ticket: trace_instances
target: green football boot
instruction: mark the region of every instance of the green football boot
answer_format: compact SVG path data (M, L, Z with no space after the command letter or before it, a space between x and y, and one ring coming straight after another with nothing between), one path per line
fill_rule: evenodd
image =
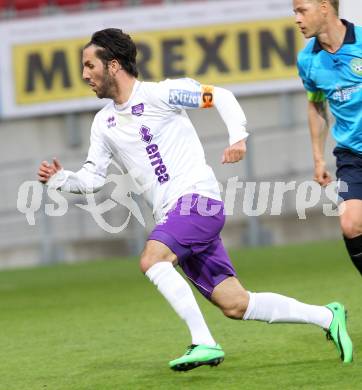
M343 305L337 302L333 302L325 306L333 312L333 318L330 326L328 330L326 330L327 335L327 339L332 340L336 346L341 358L344 363L349 363L353 361L353 347L352 342L347 332L346 319L346 312Z
M216 366L221 363L224 359L225 354L220 345L218 344L213 347L205 345L196 345L192 344L194 345L189 346L185 354L179 358L176 359L169 362L169 367L176 371L187 371L203 365Z

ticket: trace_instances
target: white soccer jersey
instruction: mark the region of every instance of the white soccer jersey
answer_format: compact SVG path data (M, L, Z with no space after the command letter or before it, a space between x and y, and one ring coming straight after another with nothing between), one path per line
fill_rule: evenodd
M205 108L213 106L216 96L224 91L228 94L219 97L220 103L216 105L229 130L231 144L247 137L245 126L245 116L233 95L224 89L201 85L192 79L177 79L157 83L136 81L131 95L128 101L121 105L116 105L112 101L96 114L92 125L89 151L86 161L81 170L77 172L65 171L58 172L49 182L50 186L69 192L80 193L93 192L101 188L105 181L108 166L113 158L115 162L122 162L134 180L140 187L147 202L153 209L155 219L158 223L182 194L195 193L221 201L218 183L212 169L206 164L204 151L195 129L187 115L185 109Z

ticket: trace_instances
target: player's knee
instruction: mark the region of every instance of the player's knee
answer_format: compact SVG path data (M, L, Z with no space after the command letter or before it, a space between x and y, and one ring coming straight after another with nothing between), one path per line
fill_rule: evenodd
M247 307L247 303L242 300L240 300L232 303L222 308L223 314L227 317L231 319L235 319L239 320L242 319L246 311Z
M347 238L351 239L358 236L362 234L362 222L354 220L351 218L341 218L341 228L344 236Z
M141 272L145 274L155 263L156 262L151 260L153 259L148 256L142 254L141 257L139 265L140 267Z
M159 262L166 261L170 262L176 266L177 260L177 256L164 244L157 241L150 240L147 243L141 255L140 262L140 268L141 272L145 273L155 264Z

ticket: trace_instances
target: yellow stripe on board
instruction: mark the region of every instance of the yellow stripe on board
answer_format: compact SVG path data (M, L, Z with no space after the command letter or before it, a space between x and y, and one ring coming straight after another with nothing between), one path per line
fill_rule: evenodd
M224 24L185 28L169 31L151 31L131 34L138 47L138 62L141 79L148 80L158 80L169 78L191 77L204 84L222 85L255 82L259 81L298 78L295 65L297 52L305 45L302 36L296 29L293 17L274 20L264 20L242 23ZM13 47L13 64L15 71L16 101L20 106L43 102L53 102L68 99L76 99L95 96L81 78L81 54L83 45L88 41L90 37L82 39L71 39L19 45Z

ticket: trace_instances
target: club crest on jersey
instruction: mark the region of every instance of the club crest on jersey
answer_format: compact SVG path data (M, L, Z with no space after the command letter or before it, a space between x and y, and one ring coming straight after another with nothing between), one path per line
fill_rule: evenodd
M131 107L132 111L132 115L139 116L141 116L143 114L144 110L144 104L142 103L140 103L136 105Z
M179 105L187 107L199 107L201 93L199 92L194 92L185 90L175 89L171 89L169 92L169 103L175 105Z
M149 145L153 138L153 135L151 133L149 128L145 126L142 126L140 130L140 134L143 142L147 143Z
M350 66L353 73L359 76L362 76L362 59L358 58L355 58L350 62Z
M114 116L110 116L112 117L108 117L107 122L107 126L109 130L111 127L115 127L116 125L116 121Z

